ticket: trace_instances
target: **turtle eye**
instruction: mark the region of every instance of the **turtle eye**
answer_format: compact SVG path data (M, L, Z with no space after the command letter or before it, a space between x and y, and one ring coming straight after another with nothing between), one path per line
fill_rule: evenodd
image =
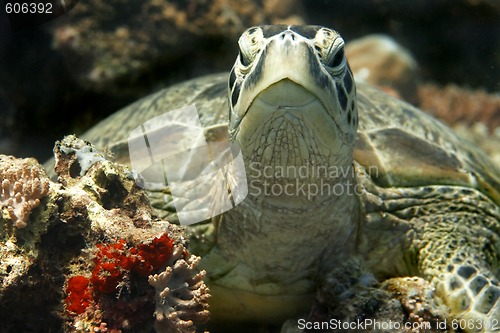
M342 69L341 66L344 62L345 55L344 54L344 41L339 34L332 30L323 28L317 32L315 39L315 47L316 51L321 58L323 64L334 69Z
M256 28L251 28L244 33L243 33L238 42L240 51L239 54L239 60L242 65L246 67L250 65L254 60L260 50L261 43L262 37L262 33L260 29Z
M344 47L340 48L326 65L330 66L331 67L337 67L341 65L345 56L344 51Z
M243 66L249 66L251 62L240 50L239 54L239 58L240 62Z

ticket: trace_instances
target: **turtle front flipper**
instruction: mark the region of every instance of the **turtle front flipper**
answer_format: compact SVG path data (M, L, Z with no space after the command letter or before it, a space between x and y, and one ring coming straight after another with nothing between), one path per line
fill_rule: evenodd
M451 313L454 318L450 326L454 328L461 328L467 332L500 332L500 289L498 285L498 280L484 267L477 263L469 263L463 262L448 265L445 272L440 272L430 280L436 285L437 293L446 303L450 309ZM433 267L427 270L432 271Z
M444 187L438 192L447 192L443 195L452 200L447 208L443 210L430 211L428 215L419 217L415 225L421 235L419 244L417 244L419 272L436 286L437 295L443 299L450 309L451 315L455 318L452 327L462 329L467 332L500 332L500 286L498 276L499 267L500 239L498 232L499 222L499 209L480 193L474 190L449 187ZM477 200L468 201L472 196L476 196ZM467 196L462 195L464 191L468 191ZM476 212L483 211L482 215Z
M437 296L441 298L449 308L452 320L451 327L467 332L500 332L500 286L499 282L500 264L500 209L491 199L477 190L461 186L447 185L436 185L417 187L399 187L385 188L377 186L363 168L357 165L359 189L363 197L363 212L365 219L359 239L359 249L367 261L368 265L377 277L406 276L420 275L435 286Z

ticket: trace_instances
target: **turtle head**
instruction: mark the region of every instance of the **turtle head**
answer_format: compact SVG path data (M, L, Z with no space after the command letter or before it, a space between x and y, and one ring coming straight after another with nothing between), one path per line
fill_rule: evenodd
M245 158L268 165L347 165L352 163L352 153L357 125L357 113L355 97L355 87L352 74L344 54L344 41L338 33L330 29L319 26L295 26L274 25L248 28L239 39L239 53L229 78L229 97L230 103L229 130L230 140L240 148Z

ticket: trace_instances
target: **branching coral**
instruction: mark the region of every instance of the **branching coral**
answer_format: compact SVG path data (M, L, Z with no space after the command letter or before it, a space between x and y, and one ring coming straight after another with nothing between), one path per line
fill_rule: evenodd
M9 217L12 221L15 227L20 228L26 227L30 213L35 208L40 205L40 199L47 195L49 190L49 180L45 172L35 159L30 158L26 159L18 159L8 156L0 156L0 206L5 209Z
M156 292L156 309L155 313L156 321L155 328L158 333L170 333L174 332L185 333L196 332L195 324L205 323L209 317L208 304L208 300L210 296L209 291L203 281L206 271L197 272L196 268L201 258L193 255L189 255L181 244L177 244L174 248L170 263L162 273L149 276L149 284L155 288Z

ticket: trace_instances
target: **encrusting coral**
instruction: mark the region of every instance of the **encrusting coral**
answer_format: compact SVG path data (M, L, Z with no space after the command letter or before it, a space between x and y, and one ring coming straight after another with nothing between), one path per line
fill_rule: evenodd
M17 159L11 156L6 156L2 155L0 158L0 205L3 210L5 209L14 226L18 228L23 228L27 226L28 219L32 210L40 205L40 199L46 196L49 190L49 180L44 170L35 159L30 158L24 159Z
M208 300L210 296L209 291L203 281L207 272L203 271L196 273L196 268L201 258L193 255L189 255L184 247L180 243L174 247L171 259L164 272L149 276L148 283L156 289L156 308L155 315L156 319L155 328L158 333L168 333L172 332L193 333L197 331L194 323L207 321L209 317L208 304Z

